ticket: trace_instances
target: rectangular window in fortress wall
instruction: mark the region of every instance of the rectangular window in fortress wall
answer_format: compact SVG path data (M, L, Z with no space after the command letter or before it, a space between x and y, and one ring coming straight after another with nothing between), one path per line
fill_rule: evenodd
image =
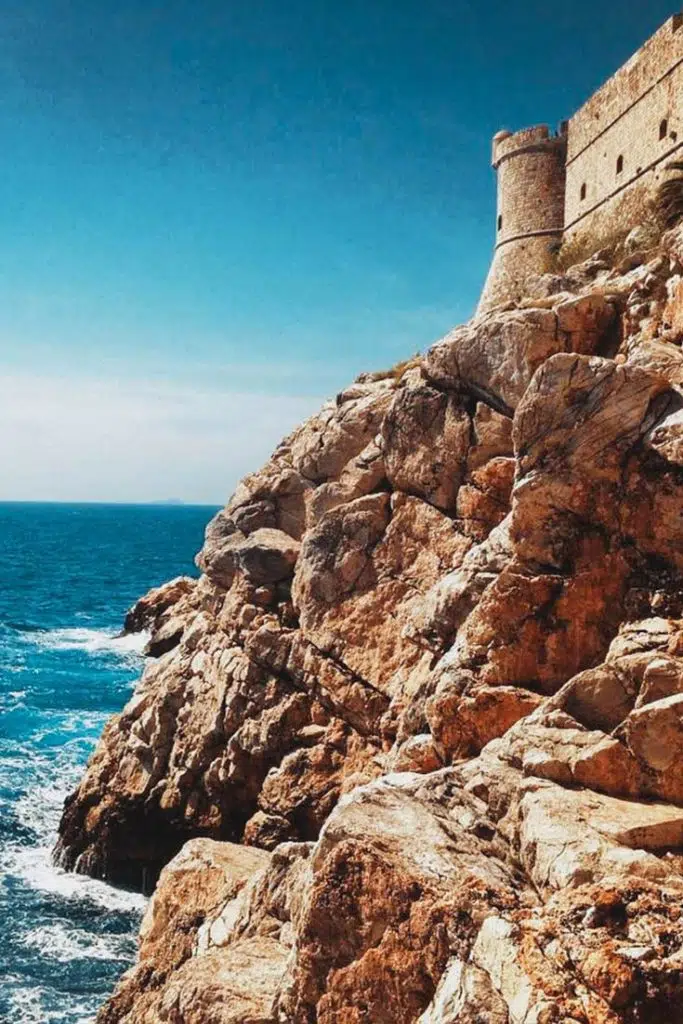
M580 218L588 222L592 211L632 185L647 183L648 187L654 187L669 159L683 159L683 62L630 107L609 127L573 159L568 158L565 224L570 233ZM588 183L589 201L581 201L582 183ZM570 122L570 149L572 145L572 126ZM583 230L587 229L588 223L583 223Z
M573 117L569 123L568 160L569 164L601 134L660 81L683 57L683 14L672 18L621 68L603 85Z
M565 224L569 237L578 231L589 232L593 218L605 219L607 212L604 208L627 210L636 218L638 204L633 200L624 202L624 194L632 190L642 197L654 188L669 160L683 158L683 15L675 15L578 111L569 123L568 140ZM582 198L582 186L587 182L587 198Z

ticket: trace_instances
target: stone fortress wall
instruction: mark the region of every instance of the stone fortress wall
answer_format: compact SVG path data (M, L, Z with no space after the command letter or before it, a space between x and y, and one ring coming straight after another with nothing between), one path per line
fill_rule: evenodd
M527 277L550 270L560 242L590 237L599 241L616 228L625 229L641 220L647 198L665 174L672 160L683 160L683 13L672 16L646 44L589 99L554 138L545 125L515 133L499 132L493 143L493 164L498 176L497 230L494 257L478 311L521 297Z
M613 218L619 205L623 207L630 205L633 217L642 209L642 197L650 191L670 160L683 157L683 14L671 18L570 120L568 134L565 230L568 237L599 229L595 217L601 211L601 221ZM630 196L630 204L624 202L634 186L638 186L638 198Z

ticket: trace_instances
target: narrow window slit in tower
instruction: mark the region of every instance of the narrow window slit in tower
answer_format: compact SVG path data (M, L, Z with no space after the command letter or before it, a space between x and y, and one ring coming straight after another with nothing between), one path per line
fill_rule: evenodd
M503 224L503 219L502 214L498 216L497 225L498 230L499 232L502 228Z
M660 124L659 131L659 139L664 140L668 133L668 119L663 119Z
M582 201L586 199L587 191L587 187L586 183L581 184L580 194L580 198Z
M617 175L622 174L624 165L624 160L623 155L619 155L616 165L616 171Z

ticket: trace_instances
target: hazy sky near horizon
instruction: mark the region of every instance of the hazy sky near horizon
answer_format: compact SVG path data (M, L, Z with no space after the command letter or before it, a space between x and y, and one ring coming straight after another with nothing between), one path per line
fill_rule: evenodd
M0 180L0 500L181 500L221 504L244 472L257 467L284 433L362 370L387 366L423 348L472 311L487 268L493 238L494 178L489 168L490 138L496 130L567 118L676 8L660 0L575 0L571 3L434 0L169 0L165 3L7 0L0 43L0 127L4 141Z

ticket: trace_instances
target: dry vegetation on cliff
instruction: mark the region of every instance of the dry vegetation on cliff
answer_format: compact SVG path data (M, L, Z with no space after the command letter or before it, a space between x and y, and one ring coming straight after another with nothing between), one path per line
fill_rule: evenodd
M71 868L139 884L163 871L143 926L139 959L100 1014L100 1024L574 1024L681 1024L683 1008L683 231L664 236L658 254L632 254L618 270L599 257L535 281L522 308L501 309L455 330L396 374L361 378L283 442L263 469L247 478L207 529L198 582L174 581L137 607L129 626L151 625L159 659L149 666L124 712L112 719L63 818L58 855Z

